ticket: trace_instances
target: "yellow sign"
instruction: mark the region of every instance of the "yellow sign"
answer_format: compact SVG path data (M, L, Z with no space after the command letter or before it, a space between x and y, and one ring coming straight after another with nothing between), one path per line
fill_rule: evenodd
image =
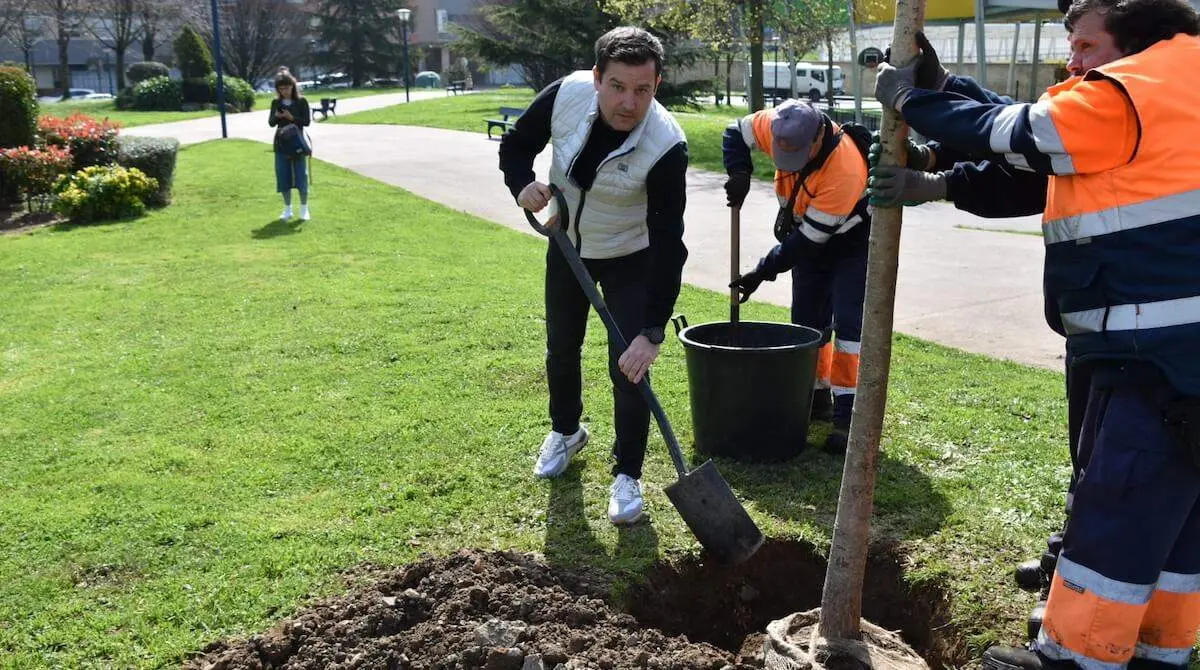
M925 9L925 21L932 21L974 19L975 5L974 0L926 0ZM855 3L856 19L859 24L888 24L893 22L895 17L895 2L885 2L881 0L863 0Z

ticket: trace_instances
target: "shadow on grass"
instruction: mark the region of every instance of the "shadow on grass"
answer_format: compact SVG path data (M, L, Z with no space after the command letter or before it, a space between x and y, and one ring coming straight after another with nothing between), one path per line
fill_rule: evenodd
M303 222L298 219L287 220L287 221L276 219L261 228L252 231L251 236L255 239L268 239L280 236L299 233Z

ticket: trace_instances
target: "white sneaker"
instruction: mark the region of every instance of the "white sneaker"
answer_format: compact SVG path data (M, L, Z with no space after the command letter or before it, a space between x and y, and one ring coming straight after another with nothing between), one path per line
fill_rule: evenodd
M627 525L635 523L642 517L644 509L644 502L641 482L623 474L618 474L610 488L610 498L608 510L609 520L616 525Z
M310 213L307 205L302 205L300 212L300 219L303 221L309 221L311 217L310 218Z
M553 430L548 434L543 443L536 463L533 469L533 473L536 477L551 478L561 475L567 468L571 460L587 443L589 435L585 426L581 425L578 431L572 435L567 436Z
M280 220L285 221L291 219L293 215L293 211L290 205L284 208L280 216Z

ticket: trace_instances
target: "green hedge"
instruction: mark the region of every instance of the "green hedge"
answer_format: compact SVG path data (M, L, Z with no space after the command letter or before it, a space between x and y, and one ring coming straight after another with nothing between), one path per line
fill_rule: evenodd
M253 109L255 102L255 93L253 87L243 79L225 74L223 80L225 91L225 102L240 112L249 111ZM209 98L209 102L215 103L217 99L217 77L215 72L208 76L207 80Z
M181 82L164 77L155 77L138 83L133 89L134 107L139 110L179 111L183 101Z
M145 211L145 200L153 194L157 187L156 181L135 168L129 169L119 166L91 166L72 174L61 177L55 186L56 200L55 209L77 223L86 223L130 218L140 216Z
M135 63L128 68L127 75L130 84L134 85L151 78L163 76L169 76L170 72L168 67L163 63L152 61L143 61L145 62Z
M118 164L128 168L136 168L158 181L158 189L146 199L146 204L152 207L162 207L170 203L173 180L179 146L179 142L172 138L166 138L131 136L118 136Z
M38 104L36 96L36 84L23 68L11 66L0 66L0 148L13 148L23 146L35 146L38 114ZM18 191L15 178L6 179L0 172L0 203L12 203L18 200Z

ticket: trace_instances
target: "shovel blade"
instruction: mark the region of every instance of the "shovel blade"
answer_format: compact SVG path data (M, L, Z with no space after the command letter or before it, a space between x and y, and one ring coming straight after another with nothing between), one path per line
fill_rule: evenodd
M710 459L702 465L665 488L667 496L700 543L717 561L727 564L741 563L754 554L763 544L765 538L735 496Z

